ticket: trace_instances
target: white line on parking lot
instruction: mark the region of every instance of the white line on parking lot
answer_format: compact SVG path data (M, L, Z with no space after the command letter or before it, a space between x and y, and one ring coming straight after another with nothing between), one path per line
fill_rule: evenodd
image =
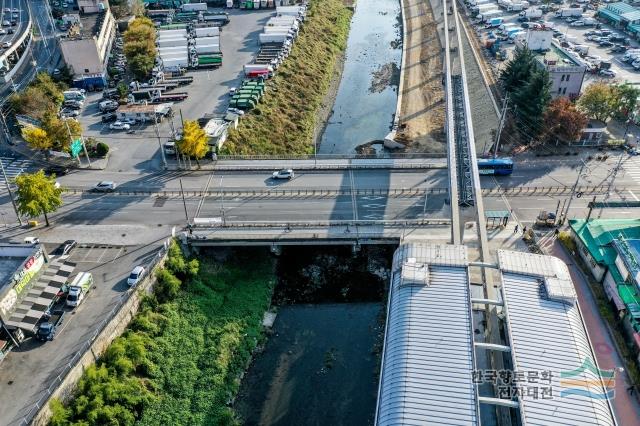
M634 201L640 201L640 199L630 190L628 190L629 194L636 200Z

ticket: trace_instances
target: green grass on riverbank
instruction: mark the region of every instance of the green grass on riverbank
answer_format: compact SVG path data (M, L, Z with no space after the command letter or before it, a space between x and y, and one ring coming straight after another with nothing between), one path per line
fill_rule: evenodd
M352 13L341 0L311 0L310 7L306 20L293 46L291 54L278 69L274 78L269 81L268 90L256 108L242 119L239 128L231 132L223 148L223 153L232 154L303 154L313 153L313 135L317 115L323 99L329 88L338 58L346 47Z
M261 319L264 311L268 309L275 280L271 261L266 253L254 251L232 252L227 261L220 263L204 258L187 264L175 245L173 261L168 262L155 295L146 302L125 333L114 341L97 365L88 369L81 380L74 399L66 408L55 402L51 425L89 424L148 425L191 425L198 424L221 425L237 424L235 416L228 403L235 395L239 386L239 375L245 368L256 345L262 336Z

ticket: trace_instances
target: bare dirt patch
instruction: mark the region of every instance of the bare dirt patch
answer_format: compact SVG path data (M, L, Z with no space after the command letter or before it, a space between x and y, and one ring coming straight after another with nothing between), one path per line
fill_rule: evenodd
M403 64L405 68L403 89L398 132L396 140L406 145L406 152L445 152L444 117L445 113L444 104L444 93L442 85L442 48L437 32L437 26L433 11L429 1L417 2L406 1L404 7L406 27L406 58Z

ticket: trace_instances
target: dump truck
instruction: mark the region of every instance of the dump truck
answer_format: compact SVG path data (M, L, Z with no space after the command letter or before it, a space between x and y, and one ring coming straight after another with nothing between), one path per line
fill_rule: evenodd
M222 12L218 13L201 13L198 17L198 21L212 23L219 26L223 26L229 23L230 21L228 13Z
M536 225L543 226L554 226L556 222L556 217L555 213L548 212L544 210L541 210L538 215L536 219Z
M37 339L44 342L54 340L57 330L64 321L65 313L64 309L57 309L56 311L50 312L45 313L44 318L44 322L40 323L37 330L36 335Z

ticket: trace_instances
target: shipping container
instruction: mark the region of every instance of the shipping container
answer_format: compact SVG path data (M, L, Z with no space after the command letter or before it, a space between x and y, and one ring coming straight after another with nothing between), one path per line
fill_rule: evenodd
M185 49L188 44L188 40L184 38L176 38L172 39L164 39L158 40L157 44L158 44L159 48L172 47L184 46L185 47Z
M203 45L216 44L220 44L220 38L219 36L216 36L212 37L207 37L197 38L196 41L196 45Z
M195 52L199 54L199 55L204 54L216 54L221 52L219 44L212 44L208 45L197 45L195 48Z

